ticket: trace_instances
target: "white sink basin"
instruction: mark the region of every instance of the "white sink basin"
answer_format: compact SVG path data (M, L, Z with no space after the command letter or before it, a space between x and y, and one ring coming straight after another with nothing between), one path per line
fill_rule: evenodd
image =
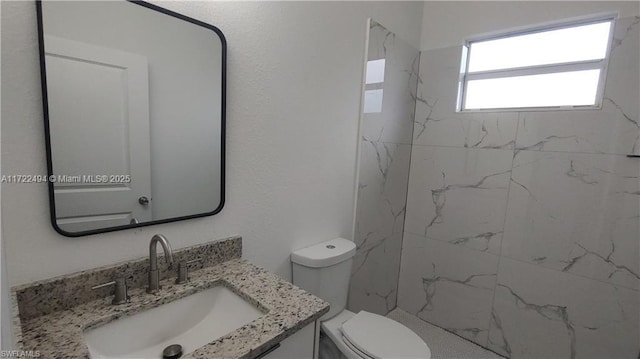
M184 354L189 353L224 335L264 315L265 314L224 286L218 286L134 315L85 331L85 339L92 358L162 358L162 351L168 346L174 344L182 345Z

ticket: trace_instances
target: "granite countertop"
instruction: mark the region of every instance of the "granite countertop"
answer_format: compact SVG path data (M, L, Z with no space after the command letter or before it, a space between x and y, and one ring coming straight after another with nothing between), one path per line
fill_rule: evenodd
M39 351L44 358L89 358L89 353L83 337L83 331L187 296L218 285L223 285L254 305L265 314L257 319L224 336L217 339L191 353L186 354L183 358L254 358L272 346L319 318L329 310L329 304L317 297L242 259L233 259L189 273L192 281L184 284L173 284L173 278L166 279L161 282L162 288L157 293L149 294L142 288L130 290L131 302L121 305L111 305L112 296L95 300L66 309L27 319L21 320L21 349Z

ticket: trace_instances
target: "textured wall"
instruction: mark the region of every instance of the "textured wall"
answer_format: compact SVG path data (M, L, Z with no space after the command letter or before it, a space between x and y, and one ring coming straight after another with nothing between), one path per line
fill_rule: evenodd
M398 307L502 354L515 358L638 358L640 261L638 244L640 162L624 155L640 152L639 99L640 17L626 17L617 21L602 110L477 113L454 113L461 50L460 46L424 51L421 55L419 97L414 134L398 297Z
M533 24L537 24L602 13L619 12L623 17L637 15L640 8L639 1L551 1L530 0L526 1L427 1L423 9L423 18L420 51L462 45L468 36L490 33L502 32L506 29L512 29Z
M221 214L212 217L72 239L63 237L54 232L50 224L46 184L25 184L3 185L3 238L5 242L9 280L14 285L147 255L149 239L156 233L165 233L175 249L240 233L244 238L244 257L286 278L290 278L290 250L340 236L350 238L352 229L358 120L367 16L376 18L418 46L423 3L415 2L235 2L162 2L163 6L203 21L215 24L224 32L228 40L227 165L227 202ZM2 156L3 174L43 174L46 169L34 3L30 2L2 2Z
M0 233L0 329L0 350L8 350L12 349L12 336L10 302L9 289L6 266L6 258L4 245L4 241L2 237L2 233ZM0 208L0 229L2 222L2 211ZM1 169L3 167L0 165L0 173L3 173ZM0 6L0 16L1 18L2 11ZM0 38L0 47L2 42ZM2 92L0 88L0 97Z
M0 329L0 350L9 350L13 347L10 305L9 286L7 275L4 242L1 231L0 232ZM1 209L0 210L0 230L1 228L2 220ZM1 18L2 10L0 6L0 16ZM0 166L0 173L3 173L1 169L1 163ZM0 38L0 47L2 41ZM0 97L2 92L0 88Z
M359 177L355 226L355 240L358 249L354 260L349 297L349 309L355 311L364 310L385 315L396 306L396 300L408 179L415 108L415 96L419 58L418 50L373 20L369 33L368 60L385 59L384 82L365 85L365 91L383 90L381 112L364 113L361 126Z

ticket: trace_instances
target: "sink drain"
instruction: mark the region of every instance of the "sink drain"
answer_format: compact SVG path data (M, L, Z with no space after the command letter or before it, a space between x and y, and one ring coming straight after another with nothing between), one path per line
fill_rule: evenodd
M163 359L177 359L181 357L183 353L183 350L181 345L177 344L173 344L166 347L163 351Z

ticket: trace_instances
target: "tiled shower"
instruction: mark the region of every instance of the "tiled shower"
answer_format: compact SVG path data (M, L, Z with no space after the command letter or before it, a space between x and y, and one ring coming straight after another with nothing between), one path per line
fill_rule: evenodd
M640 17L617 18L602 107L598 110L456 112L462 45L420 52L374 21L370 24L368 61L385 59L384 81L365 84L365 97L382 97L381 112L364 112L361 127L358 201L354 236L358 249L354 263L348 306L354 311L366 310L386 315L396 307L504 356L518 358L637 358L640 348L640 269L640 214L639 161L626 155L640 153L639 97Z
M414 48L378 23L372 20L369 34L368 61L385 59L383 83L365 84L365 95L382 89L382 112L364 113L360 131L360 158L359 181L355 227L355 239L357 250L352 271L351 287L348 306L354 311L365 310L384 315L396 307L397 292L408 182L415 111L415 96L418 80L419 52Z

